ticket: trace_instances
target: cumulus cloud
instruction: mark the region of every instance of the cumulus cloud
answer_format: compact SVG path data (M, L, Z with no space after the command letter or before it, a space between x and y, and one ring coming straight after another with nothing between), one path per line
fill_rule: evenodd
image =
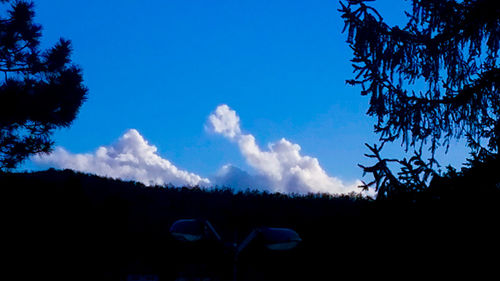
M226 164L220 168L216 175L213 177L212 182L220 186L230 187L236 190L256 189L259 190L269 190L268 182L265 177L257 175L252 175L241 169L230 164Z
M158 155L156 147L150 144L142 137L138 131L134 129L130 129L115 143L109 146L101 146L93 154L73 154L60 147L56 148L51 154L45 155L38 155L33 158L34 162L40 165L49 165L58 168L66 168L84 172L92 173L97 175L128 180L134 180L149 185L161 185L171 183L177 186L187 185L192 186L197 185L206 186L210 184L209 180L198 175L179 169L166 159Z
M347 184L339 179L328 175L325 170L321 167L317 158L301 154L301 147L284 138L268 144L267 149L261 149L253 135L242 133L239 116L228 105L220 105L208 118L207 129L228 139L232 142L237 144L241 153L247 162L257 173L251 174L231 165L224 165L211 180L178 168L168 160L161 157L158 153L156 147L148 143L138 131L134 129L129 130L112 145L99 147L94 153L80 154L72 153L60 147L56 148L51 154L34 156L33 160L37 165L49 166L66 169L66 168L108 177L139 181L147 185L161 185L170 183L176 186L209 186L214 184L241 189L249 188L287 193L307 193L311 192L340 193L359 192L360 180Z
M241 131L239 125L239 118L236 114L236 112L232 110L226 105L220 105L209 117L210 124L214 132L224 135L225 137L232 138L241 134Z
M238 116L235 111L231 109L226 105L220 105L208 118L208 128L214 132L220 134L238 144L240 151L248 164L258 172L259 179L265 179L265 186L269 187L271 191L278 192L286 192L305 193L312 192L341 193L358 192L361 190L357 187L362 183L358 180L351 184L346 184L339 179L328 175L320 165L318 159L313 157L300 155L301 147L283 138L276 142L269 144L267 150L262 150L257 144L254 136L250 134L244 134L241 130ZM226 173L231 176L233 182L238 175L233 169ZM245 175L243 178L245 182L250 180L250 177Z

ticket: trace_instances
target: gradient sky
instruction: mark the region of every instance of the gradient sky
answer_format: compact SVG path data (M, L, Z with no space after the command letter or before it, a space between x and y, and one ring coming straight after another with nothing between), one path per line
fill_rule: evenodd
M346 35L341 33L343 23L340 17L338 1L239 1L219 0L215 1L63 0L35 1L36 19L43 27L43 46L53 45L60 36L71 40L73 47L73 61L83 68L85 83L89 89L88 99L71 127L57 132L54 137L57 145L73 153L91 153L100 146L112 144L129 129L136 129L149 143L157 147L160 155L182 169L206 177L213 176L224 164L232 164L254 174L256 169L247 163L237 146L229 140L206 129L207 118L219 105L226 104L239 115L242 131L253 135L260 146L264 148L271 142L276 142L283 138L300 145L302 154L317 158L322 168L330 175L346 181L361 179L362 173L357 163L370 163L363 155L366 151L364 142L374 143L377 138L372 131L374 121L365 115L369 98L360 96L359 89L347 86L344 81L352 77L351 52L345 41ZM409 4L405 1L384 0L375 4L390 24L400 24L404 19L403 11ZM443 164L451 163L456 166L464 161L466 154L462 146L457 146L447 155L439 157ZM387 155L403 155L397 143L386 150ZM48 167L27 162L20 169L39 169Z

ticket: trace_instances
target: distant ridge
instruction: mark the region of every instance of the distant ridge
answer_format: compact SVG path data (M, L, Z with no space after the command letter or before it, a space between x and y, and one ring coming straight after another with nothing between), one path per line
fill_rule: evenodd
M265 193L256 191L236 192L224 188L205 190L199 188L147 187L139 183L116 180L65 170L52 170L29 173L0 173L0 203L2 207L5 253L9 258L6 268L14 272L23 272L23 280L49 276L54 280L123 280L130 272L154 273L159 275L161 280L173 280L184 275L218 276L219 280L231 280L231 255L220 246L206 244L185 248L172 239L168 231L174 221L183 218L207 218L226 242L240 241L254 228L259 226L288 227L297 231L303 240L298 248L288 253L273 253L250 250L241 257L243 280L316 280L333 276L370 277L377 275L396 274L399 270L426 273L437 269L445 271L449 262L455 265L469 261L472 256L486 266L489 260L479 252L485 249L494 249L497 231L493 222L498 220L498 204L477 208L474 204L451 207L437 202L414 204L399 202L379 202L354 196L310 195L303 196ZM382 265L392 269L387 272L376 272Z

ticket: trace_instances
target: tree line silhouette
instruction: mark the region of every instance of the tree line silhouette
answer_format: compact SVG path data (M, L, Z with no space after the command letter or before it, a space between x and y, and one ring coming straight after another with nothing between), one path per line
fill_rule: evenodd
M298 232L303 241L297 248L289 252L273 252L257 247L251 247L241 255L241 280L306 280L317 278L395 276L404 272L418 270L423 275L435 270L441 272L467 262L481 261L488 265L488 259L478 254L498 246L496 223L499 207L499 190L479 195L470 193L468 175L464 174L462 180L444 178L439 184L439 188L414 202L397 200L373 200L357 196L320 194L300 195L276 194L249 190L236 192L228 188L208 189L181 187L148 187L136 182L127 182L80 173L69 170L60 171L51 169L45 172L0 174L0 195L4 218L3 229L7 235L2 238L11 267L34 278L42 275L57 279L119 280L132 273L157 273L161 280L174 280L179 277L209 277L213 280L231 280L231 258L222 246L206 241L191 245L181 243L173 239L168 231L174 221L184 218L202 218L211 221L225 241L239 243L253 228L263 226L292 228ZM457 187L463 185L462 193L456 193Z

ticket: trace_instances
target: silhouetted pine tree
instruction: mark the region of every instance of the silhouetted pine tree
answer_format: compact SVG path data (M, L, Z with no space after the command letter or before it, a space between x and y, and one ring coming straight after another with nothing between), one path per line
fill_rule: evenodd
M0 0L0 7L3 11L0 15L0 164L0 170L4 170L14 168L31 154L50 151L53 143L50 138L54 130L59 127L68 127L74 119L87 94L87 90L84 85L80 68L71 63L70 55L71 51L70 41L62 39L49 50L40 50L41 26L33 22L34 14L34 8L33 3L25 1L18 1Z
M374 174L375 180L364 187L374 185L379 192L379 198L392 196L396 194L425 189L430 176L434 174L434 153L439 146L448 147L451 139L465 138L475 158L480 154L498 158L500 143L500 96L499 91L500 71L498 61L498 52L500 44L500 7L496 1L486 0L468 0L464 1L444 0L412 0L412 13L406 13L408 21L404 27L389 26L375 9L366 4L370 0L351 0L341 4L341 11L347 33L347 41L355 54L352 60L355 78L346 82L351 85L362 85L361 95L370 95L370 106L367 114L378 118L374 129L380 136L382 144L400 139L407 150L411 148L416 150L415 156L410 159L383 159L380 155L381 146L369 146L372 152L369 156L377 159L377 164L370 167L361 166L365 172ZM387 165L388 161L403 164L403 168L397 177L393 175ZM431 153L430 159L423 161L421 157L423 148L428 148Z

